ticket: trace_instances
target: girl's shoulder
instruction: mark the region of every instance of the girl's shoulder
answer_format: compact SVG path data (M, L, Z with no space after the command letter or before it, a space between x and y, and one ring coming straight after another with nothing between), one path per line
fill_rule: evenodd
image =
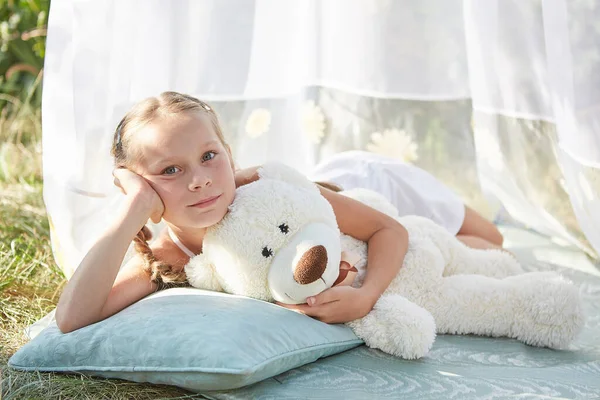
M159 260L167 264L172 265L174 271L180 271L189 262L189 258L172 240L168 234L167 229L163 229L154 242L150 246L151 249L155 257Z

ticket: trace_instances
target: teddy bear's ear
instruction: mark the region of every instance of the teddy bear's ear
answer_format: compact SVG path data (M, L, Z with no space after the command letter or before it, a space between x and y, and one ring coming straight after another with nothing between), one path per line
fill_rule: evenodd
M353 188L355 189L345 190L341 194L363 203L377 210L394 218L399 217L399 213L397 208L384 196L371 190L363 188Z
M214 291L224 291L217 277L214 266L207 256L200 254L193 257L184 268L188 281L193 287Z
M283 181L305 189L318 191L316 184L308 179L307 177L295 169L282 163L276 162L267 162L258 169L259 178L264 179L270 179Z

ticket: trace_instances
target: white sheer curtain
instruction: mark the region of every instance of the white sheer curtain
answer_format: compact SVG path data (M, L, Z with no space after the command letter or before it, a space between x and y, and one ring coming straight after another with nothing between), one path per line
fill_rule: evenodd
M595 0L493 1L427 0L418 2L405 0L193 0L106 0L101 2L66 0L51 3L45 72L43 106L45 199L52 226L52 240L57 261L69 276L123 198L112 185L110 147L113 129L126 110L136 101L169 89L189 93L212 103L219 113L238 165L244 167L280 159L306 173L319 159L347 149L366 149L401 158L427 169L457 191L466 202L493 218L501 204L513 218L543 233L561 237L593 253L600 249L599 218L600 108L600 2Z

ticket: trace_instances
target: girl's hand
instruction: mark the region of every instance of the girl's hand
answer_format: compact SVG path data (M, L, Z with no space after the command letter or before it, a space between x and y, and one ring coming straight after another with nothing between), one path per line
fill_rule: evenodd
M280 306L297 311L326 323L342 323L351 321L363 317L371 311L377 300L377 296L363 288L355 288L351 286L335 286L311 298L307 299L308 304L301 304L297 305L285 304L277 302Z
M134 201L139 203L146 207L149 218L155 223L159 223L164 212L164 205L160 197L147 181L140 175L126 168L117 168L113 171L114 183L123 193Z

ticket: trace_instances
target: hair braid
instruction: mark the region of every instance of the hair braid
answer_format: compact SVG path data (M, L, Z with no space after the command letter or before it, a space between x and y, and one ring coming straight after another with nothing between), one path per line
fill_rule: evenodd
M150 229L145 225L137 234L134 240L134 246L136 250L142 258L144 271L149 275L150 279L158 285L158 290L171 287L188 286L187 278L184 270L177 271L173 271L172 266L157 259L154 255L148 243L152 236Z

